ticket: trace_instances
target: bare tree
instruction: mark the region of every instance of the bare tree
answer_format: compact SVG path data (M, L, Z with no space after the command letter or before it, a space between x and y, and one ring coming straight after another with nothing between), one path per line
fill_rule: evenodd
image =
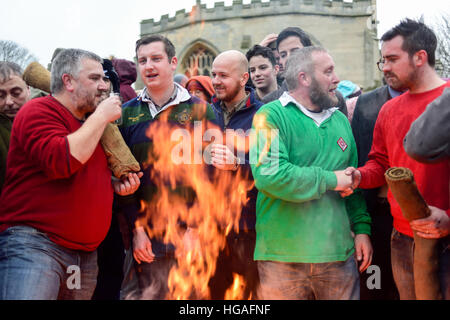
M7 61L14 62L24 68L30 63L38 60L35 56L29 52L29 50L12 41L6 40L0 40L0 61Z
M450 36L449 38L450 30L450 14L444 13L437 17L436 18L433 24L433 28L435 32L438 39L438 46L436 51L436 55L437 61L436 68L440 75L446 78L450 78Z

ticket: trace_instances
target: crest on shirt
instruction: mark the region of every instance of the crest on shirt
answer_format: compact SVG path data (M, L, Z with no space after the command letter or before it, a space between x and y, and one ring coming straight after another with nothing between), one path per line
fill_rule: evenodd
M179 123L183 125L192 120L192 116L191 115L188 111L189 110L183 110L183 111L176 115L176 118Z
M337 142L337 143L342 150L343 151L345 151L346 150L348 146L347 144L341 136Z

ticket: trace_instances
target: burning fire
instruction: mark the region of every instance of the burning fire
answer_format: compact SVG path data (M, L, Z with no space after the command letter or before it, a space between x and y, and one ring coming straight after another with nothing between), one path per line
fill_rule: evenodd
M149 127L147 134L153 142L153 148L149 155L149 164L153 165L152 178L157 188L157 193L146 209L146 221L139 221L141 225L151 221L152 228L148 228L149 235L175 245L176 266L170 271L168 283L170 293L167 299L210 299L208 284L216 269L216 260L225 245L226 235L233 229L238 233L240 213L247 200L247 192L254 185L238 172L221 171L207 166L204 161L200 163L193 161L201 156L203 160L207 158L206 147L210 141L206 141L202 138L199 146L191 138L199 134L189 123L183 126L175 126L168 121L167 113ZM229 296L239 298L239 292L244 290L245 286L243 279L239 279L237 284L235 283ZM181 163L173 160L178 157L185 159L185 154L179 153L188 153L191 159L190 163ZM211 129L212 125L202 121L202 130ZM174 135L182 129L184 135ZM187 230L180 222L184 222L188 226ZM218 144L224 141L213 141Z
M245 290L246 284L243 276L235 273L233 275L234 278L233 285L226 291L224 300L242 300L244 296L243 294Z

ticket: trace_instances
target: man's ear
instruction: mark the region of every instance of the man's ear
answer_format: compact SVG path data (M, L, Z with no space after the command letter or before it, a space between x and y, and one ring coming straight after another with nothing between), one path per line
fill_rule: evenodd
M70 92L73 92L75 88L73 79L71 75L67 74L63 74L62 77L62 81L66 90Z
M174 56L171 60L171 63L170 61L173 71L177 70L176 69L178 64L178 60L177 57Z
M297 79L299 84L302 86L307 87L310 85L311 81L311 80L307 73L303 72L300 72Z
M249 78L249 74L250 73L246 72L242 75L241 82L241 86L245 86L247 83Z
M413 61L416 67L420 67L428 63L428 55L426 51L425 50L421 50L417 52L416 52L413 57Z
M279 72L279 66L277 63L274 67L275 72L276 76Z

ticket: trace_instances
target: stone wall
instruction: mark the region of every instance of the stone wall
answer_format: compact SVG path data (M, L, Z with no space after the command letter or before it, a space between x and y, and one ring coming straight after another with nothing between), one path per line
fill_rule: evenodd
M168 37L176 46L179 65L177 72L183 73L182 62L193 46L200 43L216 54L229 49L237 49L245 53L252 45L258 43L269 33L277 33L289 26L298 26L307 32L315 44L321 45L328 49L335 60L337 73L341 80L350 80L366 88L374 86L376 82L380 80L380 75L376 68L376 62L379 58L375 24L376 18L372 13L371 8L375 8L376 0L355 0L351 2L320 0L272 0L268 2L254 0L249 4L243 4L241 0L234 0L232 6L225 6L223 2L216 2L213 8L208 8L198 0L190 13L180 9L172 18L165 14L157 23L153 19L141 21L141 36L153 34L162 34Z

